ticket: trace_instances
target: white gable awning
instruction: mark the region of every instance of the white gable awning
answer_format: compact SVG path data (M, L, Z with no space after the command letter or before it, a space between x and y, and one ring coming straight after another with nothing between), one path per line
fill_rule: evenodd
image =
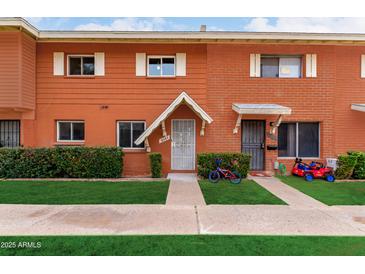
M254 114L273 115L290 115L292 111L291 108L275 104L245 104L235 103L232 105L232 109L239 114Z
M249 104L233 103L232 108L238 115L234 129L233 128L233 133L236 134L238 133L238 130L241 124L242 116L247 114L262 115L279 115L276 121L272 125L270 130L270 134L274 134L277 127L278 128L282 120L282 115L290 115L292 111L291 108L283 106L276 104Z
M365 112L365 104L352 104L351 107L352 110L361 111L361 112Z
M209 124L214 120L185 92L182 92L160 115L141 135L135 142L136 145L138 145L145 141L145 139L169 117L181 104L185 104L189 107L204 121Z

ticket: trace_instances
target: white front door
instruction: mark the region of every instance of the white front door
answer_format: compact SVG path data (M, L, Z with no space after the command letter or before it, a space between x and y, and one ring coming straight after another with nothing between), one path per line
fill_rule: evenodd
M171 143L172 145L171 170L194 170L195 168L195 120L191 119L177 119L172 121L172 139Z

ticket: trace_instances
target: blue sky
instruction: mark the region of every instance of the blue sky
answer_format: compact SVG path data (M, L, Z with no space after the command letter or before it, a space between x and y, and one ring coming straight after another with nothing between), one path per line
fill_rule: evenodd
M149 31L153 30L166 31L170 30L175 31L187 31L198 30L201 24L207 25L208 31L282 31L309 32L365 33L365 18L347 17L274 17L270 18L258 17L240 17L242 18L232 17L227 18L219 17L196 17L192 18L186 17L180 17L176 18L170 17L122 17L118 18L112 17L107 18L103 17L40 17L36 18L25 18L40 30L99 30L132 31Z

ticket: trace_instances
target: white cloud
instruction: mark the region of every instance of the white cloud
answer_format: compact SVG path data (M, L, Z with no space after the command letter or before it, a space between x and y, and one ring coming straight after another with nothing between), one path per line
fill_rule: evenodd
M83 30L104 31L149 31L160 30L164 29L167 23L163 18L152 18L148 19L132 18L122 18L120 19L116 19L110 24L102 24L90 23L77 26L74 30Z
M332 17L326 18L298 18L292 17L290 18L282 17L275 20L270 20L267 18L253 18L248 24L244 26L244 30L248 31L269 32L318 32L343 33L365 33L365 18L345 17L347 18L336 18Z

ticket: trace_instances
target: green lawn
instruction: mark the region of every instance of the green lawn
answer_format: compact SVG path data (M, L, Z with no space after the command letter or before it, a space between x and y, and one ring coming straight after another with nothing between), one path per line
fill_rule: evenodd
M302 177L289 176L287 177L279 176L281 181L318 200L328 205L365 205L365 182L341 182L329 183L323 180L316 179L311 183L306 182Z
M283 255L360 255L365 256L365 237L336 237L314 236L239 236L217 235L183 235L179 236L28 236L0 237L0 243L14 243L16 248L0 248L0 255L63 255L67 256L74 255L138 255L142 256L161 255L239 255L270 255L274 256ZM40 245L40 248L22 248L17 246L31 245L32 241L34 246Z
M0 181L0 204L165 204L169 185L169 181L165 180L161 181L139 182L99 182L65 181Z
M251 180L244 179L239 185L232 184L228 181L222 180L217 183L212 183L207 180L203 180L199 181L200 186L207 204L228 204L232 205L237 204L276 204L283 205L287 204L263 188L255 182Z

